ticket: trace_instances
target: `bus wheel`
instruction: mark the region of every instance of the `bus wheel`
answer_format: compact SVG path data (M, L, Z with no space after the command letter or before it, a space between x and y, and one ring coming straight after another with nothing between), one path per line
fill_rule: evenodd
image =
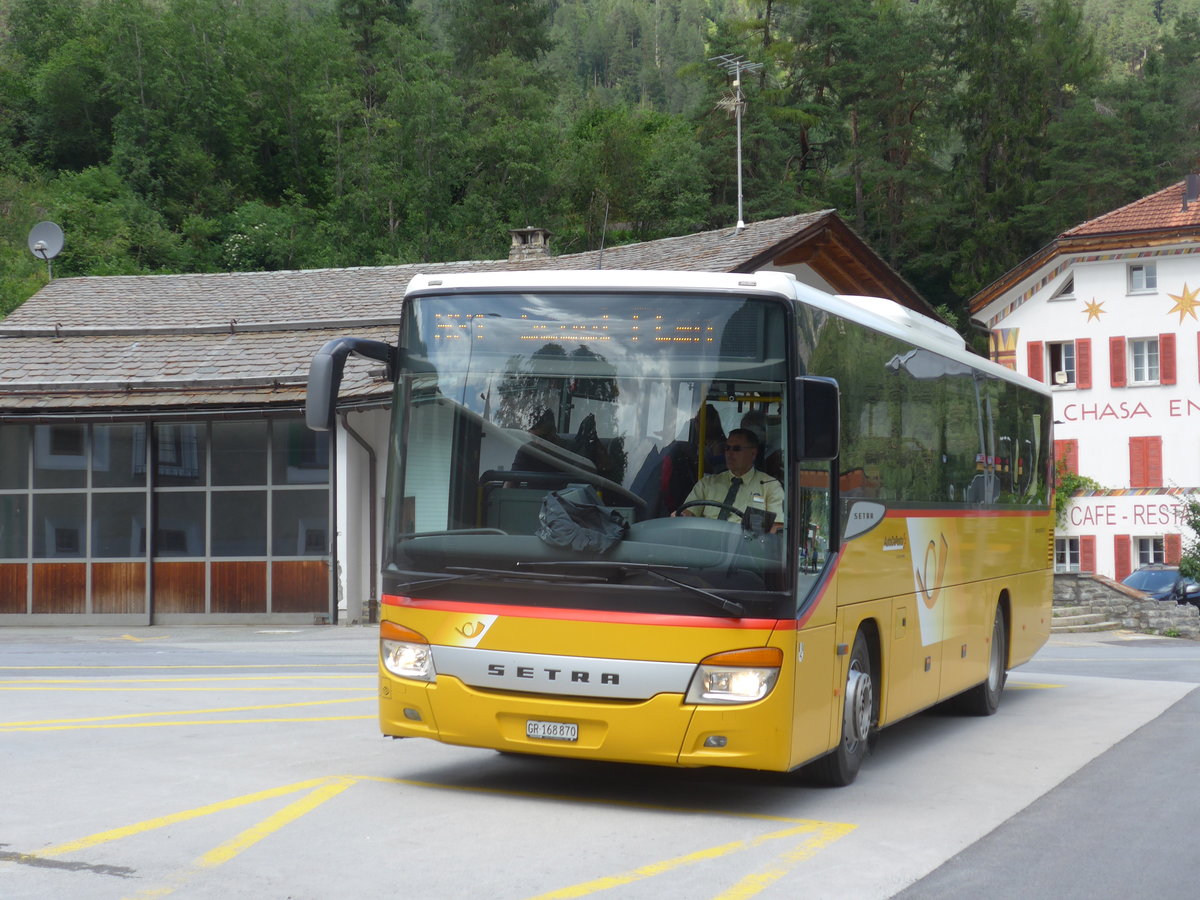
M808 774L815 783L831 786L846 786L853 782L868 752L872 731L877 721L878 709L877 693L866 636L860 630L856 636L849 661L843 700L842 735L839 745L830 753L813 762L808 768Z
M989 716L997 711L1006 680L1007 640L1004 614L1002 608L998 605L995 612L986 680L960 695L954 700L954 710L962 715Z

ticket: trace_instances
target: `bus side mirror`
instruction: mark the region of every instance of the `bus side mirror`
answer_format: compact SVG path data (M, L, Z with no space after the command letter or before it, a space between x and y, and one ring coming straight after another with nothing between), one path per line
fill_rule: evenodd
M306 423L311 430L326 431L333 429L337 397L347 357L352 353L385 363L387 367L389 378L394 377L395 363L395 348L388 344L373 340L353 338L338 338L329 341L319 349L311 361L308 375L305 414Z
M839 388L836 380L817 376L802 376L794 379L794 408L799 412L792 439L796 460L833 460L839 455L840 422L840 409Z

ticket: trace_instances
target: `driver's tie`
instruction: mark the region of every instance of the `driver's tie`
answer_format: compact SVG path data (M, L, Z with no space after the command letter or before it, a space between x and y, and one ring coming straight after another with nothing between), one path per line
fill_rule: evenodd
M725 508L721 510L718 516L718 520L726 520L730 518L731 512L729 508L733 505L743 480L739 477L731 477L730 486L726 494L724 501Z

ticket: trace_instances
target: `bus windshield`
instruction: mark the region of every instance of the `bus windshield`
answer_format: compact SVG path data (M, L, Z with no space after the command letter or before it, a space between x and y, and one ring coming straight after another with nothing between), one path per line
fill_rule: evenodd
M770 297L723 294L517 292L419 296L406 301L393 423L386 531L386 590L403 596L468 598L474 601L691 615L774 616L794 613L795 594L789 573L788 532L793 518L786 481L788 352L787 305ZM827 484L817 472L803 505L827 505ZM816 554L801 567L816 568Z

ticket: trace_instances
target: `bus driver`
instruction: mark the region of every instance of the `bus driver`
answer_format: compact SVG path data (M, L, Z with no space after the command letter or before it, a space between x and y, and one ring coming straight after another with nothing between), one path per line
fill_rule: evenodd
M681 510L680 516L697 516L738 521L747 508L762 510L775 515L771 531L780 531L783 526L784 490L779 481L754 467L759 448L759 440L752 430L739 428L731 431L724 446L727 471L703 476L694 486L685 501L710 501L722 506L708 505ZM732 512L726 507L734 507L738 512Z

